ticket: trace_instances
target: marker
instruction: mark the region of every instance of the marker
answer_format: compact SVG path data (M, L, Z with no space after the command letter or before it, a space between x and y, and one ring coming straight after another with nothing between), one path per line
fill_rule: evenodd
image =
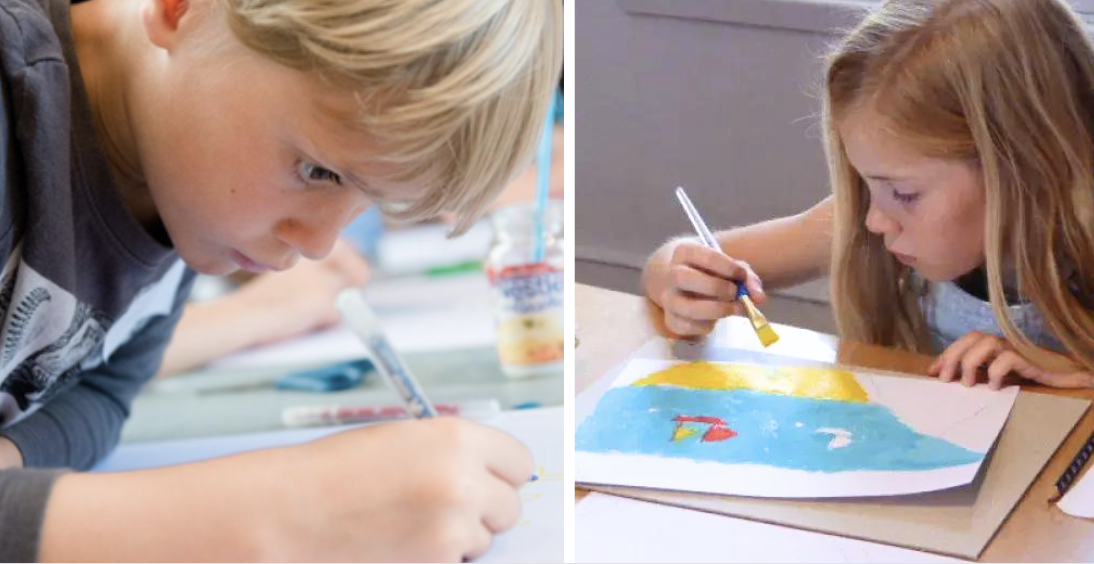
M378 318L364 300L358 289L351 288L342 291L337 298L337 306L342 316L365 346L379 373L406 404L406 410L416 419L436 417L438 413L428 399L402 359L395 351L381 330Z
M282 423L288 427L298 427L332 425L395 420L408 418L407 411L404 406L350 406L328 405L306 405L286 408L282 412ZM500 408L498 400L489 399L434 405L438 414L444 416L457 416L477 421L487 420L498 415Z
M375 365L376 370L391 386L406 404L406 411L417 419L437 417L438 413L426 397L405 363L396 353L381 330L377 316L365 302L359 290L351 288L342 291L337 298L336 304L342 316L364 344ZM530 478L529 482L538 480L538 476L533 474Z

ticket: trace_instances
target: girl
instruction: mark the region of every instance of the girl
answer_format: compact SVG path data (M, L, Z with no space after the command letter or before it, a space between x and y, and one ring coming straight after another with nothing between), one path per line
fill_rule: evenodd
M706 334L718 318L738 311L733 280L743 280L759 304L766 300L762 284L777 288L830 274L833 307L841 337L938 355L929 373L971 386L985 367L988 383L996 389L1011 372L1045 385L1079 387L1094 386L1094 51L1079 20L1061 0L889 0L871 14L843 39L827 61L823 121L833 194L805 213L717 234L727 257L688 240L670 241L650 257L643 275L644 290L663 309L668 328L684 337Z

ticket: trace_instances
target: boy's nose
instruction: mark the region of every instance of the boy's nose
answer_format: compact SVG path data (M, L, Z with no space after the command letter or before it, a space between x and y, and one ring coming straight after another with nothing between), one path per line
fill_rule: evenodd
M342 221L319 222L307 224L294 220L288 220L278 225L277 237L282 241L295 249L303 256L311 260L319 260L325 258L332 250L338 239L343 223Z
M895 234L899 233L901 229L900 224L893 219L881 210L871 201L865 220L865 227L871 232L880 235Z

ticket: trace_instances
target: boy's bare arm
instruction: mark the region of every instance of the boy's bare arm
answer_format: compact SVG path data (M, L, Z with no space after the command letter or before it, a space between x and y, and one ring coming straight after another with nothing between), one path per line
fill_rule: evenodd
M440 418L355 429L302 445L254 452L208 461L144 471L93 474L69 473L57 478L46 508L38 555L40 561L458 561L483 554L494 535L515 525L520 513L519 492L533 469L527 448L502 431L454 418Z

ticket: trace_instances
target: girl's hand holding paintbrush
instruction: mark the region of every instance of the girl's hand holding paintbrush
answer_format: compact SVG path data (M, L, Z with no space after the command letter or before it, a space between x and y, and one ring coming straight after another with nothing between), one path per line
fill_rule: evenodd
M707 247L695 238L678 239L661 250L669 256L668 261L648 265L643 275L643 285L648 296L663 309L667 328L681 337L699 337L711 332L717 320L730 315L746 315L743 304L737 299L738 281L743 281L754 303L759 305L767 301L760 278L752 269L749 264Z

